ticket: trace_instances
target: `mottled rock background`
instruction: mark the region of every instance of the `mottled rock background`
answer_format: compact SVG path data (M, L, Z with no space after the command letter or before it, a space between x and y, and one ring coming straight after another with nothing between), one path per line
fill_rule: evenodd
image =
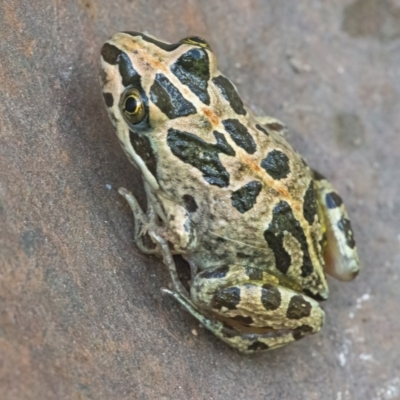
M0 399L396 399L400 398L400 270L400 0L296 0L276 1L94 0L56 1L0 0ZM237 354L203 329L171 299L161 295L160 287L170 285L166 269L158 260L139 254L132 240L133 220L129 209L116 190L120 185L132 189L144 203L141 180L120 149L104 108L97 77L99 50L104 40L117 30L144 30L171 42L194 33L207 39L218 56L220 69L236 83L244 100L256 112L278 116L290 126L289 140L311 164L334 183L346 201L353 223L364 270L353 283L343 284L330 279L331 298L323 304L328 319L321 333L276 351L250 357Z

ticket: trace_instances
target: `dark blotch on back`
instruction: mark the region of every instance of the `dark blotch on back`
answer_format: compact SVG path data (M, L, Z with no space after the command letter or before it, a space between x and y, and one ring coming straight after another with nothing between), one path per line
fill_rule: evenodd
M208 92L208 80L210 79L209 64L209 58L206 50L199 48L194 48L184 54L171 66L171 70L180 81L180 82L189 87L189 88L204 104L209 105L210 103L210 98Z
M291 264L291 258L283 246L284 234L285 231L289 232L300 244L303 255L303 261L301 269L303 278L308 276L314 271L309 252L306 238L300 223L296 220L288 203L284 201L280 201L274 208L272 221L266 231L264 231L264 237L275 256L276 268L283 273L286 274Z
M150 97L153 103L164 113L171 119L189 115L195 113L196 109L193 104L186 100L179 91L169 80L165 75L158 73L150 90Z
M267 157L262 160L261 165L272 178L279 180L287 177L290 172L289 159L286 154L278 150L273 150L268 153Z
M219 153L223 153L232 156L236 154L227 142L223 134L215 131L214 133L217 143L213 144L206 142L194 134L177 130L170 128L167 135L167 142L173 154L184 162L193 166L201 171L205 180L212 185L220 187L227 187L229 184L229 175L219 158Z
M103 93L103 97L107 107L112 107L114 103L113 95L110 93Z
M266 129L261 126L262 125L256 124L256 128L268 136L269 136L269 134Z
M268 345L262 342L256 341L249 345L247 349L253 351L263 350L267 350L268 349Z
M299 319L310 316L311 312L311 308L312 308L310 303L304 299L304 297L300 295L294 295L290 300L286 315L288 319Z
M240 289L237 287L229 287L225 289L219 290L215 293L211 302L211 307L219 310L225 307L230 310L234 310L240 302Z
M346 244L352 249L354 249L356 245L353 232L351 225L350 220L349 220L343 216L342 217L338 222L337 225L339 228L344 234L346 240Z
M240 147L244 149L247 153L252 154L256 151L256 144L253 138L248 131L247 128L236 119L228 119L222 121L223 124L226 130L231 136L234 142Z
M248 211L253 207L260 192L262 187L261 183L257 181L251 181L236 191L232 193L231 197L232 205L242 214Z
M183 196L183 200L185 205L185 209L189 212L191 213L195 212L198 208L198 206L195 200L191 195L186 194L184 195Z
M242 115L246 115L246 111L244 107L243 108L243 103L238 94L235 88L231 82L224 76L221 75L212 79L213 83L219 88L223 97L227 100L234 111L238 114Z
M261 301L264 307L267 311L272 311L278 309L281 304L281 296L279 291L275 286L268 284L264 284L262 287Z
M156 158L151 145L150 141L147 136L141 135L133 131L130 131L130 141L135 151L141 158L144 162L147 167L154 177L157 178L156 173Z
M325 198L326 204L329 209L333 209L339 207L343 204L343 202L340 196L335 192L329 192L331 193L327 193Z
M164 50L169 52L174 50L178 48L182 43L179 42L177 43L170 44L159 41L140 32L130 31L125 31L127 32L122 32L128 34L134 37L138 36L142 37L145 42L151 43Z
M234 150L226 140L224 134L217 131L214 131L213 133L217 141L217 145L216 145L219 151L227 155L231 156L235 156L235 154L236 154Z
M311 226L314 222L315 217L317 213L317 208L316 197L314 187L314 182L311 180L308 188L304 196L303 203L303 213L304 217Z
M276 266L277 269L284 274L286 274L291 264L291 258L283 246L283 233L276 235L267 229L264 233L264 237L274 254Z

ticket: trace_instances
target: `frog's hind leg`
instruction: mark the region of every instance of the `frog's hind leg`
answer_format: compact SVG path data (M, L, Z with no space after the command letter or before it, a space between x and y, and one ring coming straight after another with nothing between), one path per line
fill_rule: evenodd
M245 354L250 354L257 351L271 349L280 347L295 339L277 341L275 346L271 346L271 338L266 334L252 334L250 333L244 334L224 323L214 319L209 318L199 312L192 304L188 302L176 293L164 288L163 291L173 297L194 317L207 329L220 339L232 347ZM290 334L288 330L281 332L282 336L289 333Z
M147 216L143 211L136 199L129 191L124 188L120 188L118 191L125 199L128 203L131 209L135 219L134 240L140 251L146 254L152 254L161 255L158 247L156 243L154 243L147 231L150 226L155 224L154 217L155 219L155 213L150 209Z
M342 200L330 183L324 177L318 173L314 171L314 182L317 190L317 200L320 216L326 231L326 243L324 251L325 266L325 270L329 275L333 276L342 281L350 281L356 277L360 268L352 227Z
M277 348L310 334L317 332L322 326L324 319L324 313L316 301L291 289L279 285L279 279L257 269L238 266L230 266L204 271L197 275L192 284L191 291L192 305L168 290L167 292L172 295L195 317L209 330L226 343L244 353L252 353L256 351ZM209 318L202 314L209 314Z

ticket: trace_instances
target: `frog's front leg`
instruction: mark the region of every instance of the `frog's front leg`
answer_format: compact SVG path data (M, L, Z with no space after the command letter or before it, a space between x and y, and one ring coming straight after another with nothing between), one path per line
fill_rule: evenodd
M154 254L163 257L164 263L168 268L175 289L178 295L187 300L188 298L188 294L179 279L174 261L168 243L160 234L160 230L158 225L156 222L157 217L150 202L148 205L148 211L147 215L144 213L136 199L132 194L124 188L120 188L119 192L126 200L130 206L135 218L135 231L134 238L137 245L142 252L146 254Z
M314 171L314 180L316 188L320 216L326 231L326 242L324 252L325 266L325 270L328 274L337 278L343 281L350 281L356 277L360 268L357 251L351 224L342 200L330 183L324 177L318 173Z
M160 250L149 234L149 230L154 230L157 226L156 215L150 203L148 206L148 210L147 215L144 213L136 198L129 191L124 188L120 188L118 191L125 199L128 203L131 209L135 219L134 240L140 251L146 254L153 254L161 256L162 254Z
M124 188L120 188L119 192L127 201L133 213L135 221L135 225L134 238L137 245L142 252L146 254L154 254L160 256L164 255L163 251L158 247L151 234L152 232L167 241L173 246L171 249L174 254L180 254L192 249L197 245L197 236L195 227L191 220L188 212L185 208L166 199L159 200L145 184L148 205L146 214L144 213L137 200L132 194Z
M191 287L191 303L175 293L165 290L174 297L196 318L209 330L226 343L244 353L252 353L256 351L277 348L320 330L324 320L324 313L317 302L307 296L279 284L279 279L257 269L239 266L220 267L202 272L196 276Z

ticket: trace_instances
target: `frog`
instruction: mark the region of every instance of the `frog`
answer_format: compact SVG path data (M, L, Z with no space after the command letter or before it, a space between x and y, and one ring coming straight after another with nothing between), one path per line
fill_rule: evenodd
M256 116L243 102L235 85L219 71L215 54L208 42L197 36L189 36L175 43L166 42L146 33L128 31L115 34L102 45L100 61L100 80L104 102L121 147L143 181L148 209L143 210L135 196L123 187L118 192L127 200L134 217L134 240L141 253L161 257L171 277L171 288L162 288L163 292L171 296L203 326L228 345L245 354L278 348L318 332L324 323L325 314L319 302L328 298L327 274L343 281L350 281L359 273L360 265L351 224L342 199L327 179L309 166L302 156L292 148L285 138L286 126L279 120L269 116ZM174 258L179 254L190 267L190 280L184 284L179 277Z

